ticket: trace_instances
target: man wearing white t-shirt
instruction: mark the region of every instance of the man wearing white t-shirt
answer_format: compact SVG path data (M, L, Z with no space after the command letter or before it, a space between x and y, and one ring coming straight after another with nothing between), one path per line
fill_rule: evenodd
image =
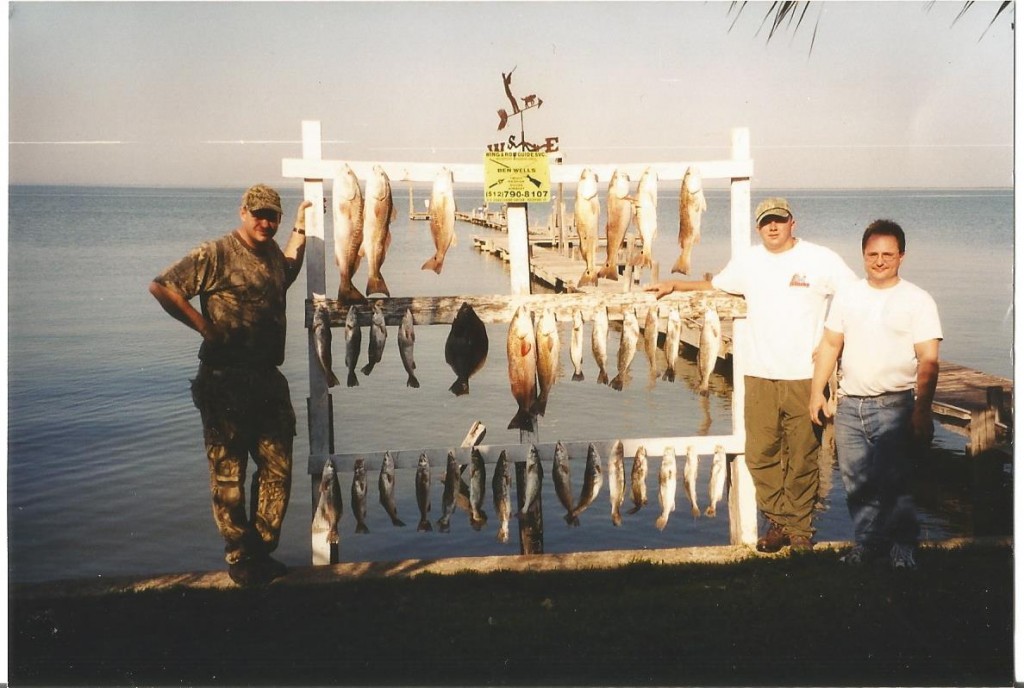
M786 198L768 198L759 204L754 215L762 244L732 258L720 273L709 281L669 281L649 287L659 298L673 291L707 290L714 288L746 297L748 335L741 344L744 363L746 459L754 484L757 505L768 521L767 533L756 541L758 551L775 553L788 545L797 550L811 550L814 531L812 521L819 483L818 461L819 439L806 415L806 399L810 391L814 351L820 337L830 298L843 283L856 281L856 275L835 252L794 236L795 220Z
M822 414L829 415L822 391L835 363L841 355L839 398L835 424L838 458L854 528L855 546L842 560L857 565L887 554L894 569L915 569L914 554L919 528L910 490L914 445L928 447L933 436L932 405L939 369L939 343L943 336L936 305L930 294L898 276L905 253L905 234L897 223L879 219L866 228L862 241L866 278L838 291L832 304L816 358L809 407L812 422L820 424Z

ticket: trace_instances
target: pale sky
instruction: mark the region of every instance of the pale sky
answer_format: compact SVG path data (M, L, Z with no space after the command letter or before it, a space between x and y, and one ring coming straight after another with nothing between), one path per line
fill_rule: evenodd
M497 129L497 109L508 107L500 75L515 67L512 88L518 97L537 93L544 105L525 114L527 140L558 136L567 163L617 163L727 159L732 127L749 127L756 185L763 187L1005 187L1013 185L1013 40L1009 12L984 32L999 3L979 1L957 24L952 23L963 2L813 2L799 33L783 32L767 44L759 25L770 3L749 3L733 28L728 2L568 2L102 3L14 2L9 4L9 179L12 184L135 185L240 187L256 181L298 186L281 178L281 158L301 157L301 121L321 121L324 159L479 163L486 145L508 137ZM815 20L819 24L813 53L807 55Z

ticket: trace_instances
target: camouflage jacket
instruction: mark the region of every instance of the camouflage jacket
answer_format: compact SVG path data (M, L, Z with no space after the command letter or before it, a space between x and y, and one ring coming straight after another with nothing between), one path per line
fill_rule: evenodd
M204 341L198 355L203 362L214 367L241 367L255 368L280 365L284 359L286 324L286 290L298 275L299 265L287 260L276 242L269 242L264 252L252 251L233 233L199 245L154 280L190 300L198 295L202 314L215 326L222 336L217 342Z

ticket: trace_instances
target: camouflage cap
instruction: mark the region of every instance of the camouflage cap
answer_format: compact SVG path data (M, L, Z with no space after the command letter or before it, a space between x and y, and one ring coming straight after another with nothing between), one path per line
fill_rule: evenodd
M242 205L251 212L263 209L268 209L276 211L278 213L283 213L282 209L280 196L275 190L264 184L256 184L248 189L244 194L242 198Z
M792 217L792 212L786 198L772 197L764 200L758 205L755 214L755 222L759 226L764 218L769 216L788 217Z

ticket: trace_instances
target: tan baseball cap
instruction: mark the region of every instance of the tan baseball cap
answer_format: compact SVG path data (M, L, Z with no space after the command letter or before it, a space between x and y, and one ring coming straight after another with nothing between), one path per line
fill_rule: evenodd
M792 217L792 212L786 198L772 197L764 200L758 205L755 214L756 224L760 225L763 219L769 216Z
M242 197L242 205L251 212L266 209L272 210L280 214L282 212L281 200L279 195L275 190L268 186L263 184L256 184L248 189Z

